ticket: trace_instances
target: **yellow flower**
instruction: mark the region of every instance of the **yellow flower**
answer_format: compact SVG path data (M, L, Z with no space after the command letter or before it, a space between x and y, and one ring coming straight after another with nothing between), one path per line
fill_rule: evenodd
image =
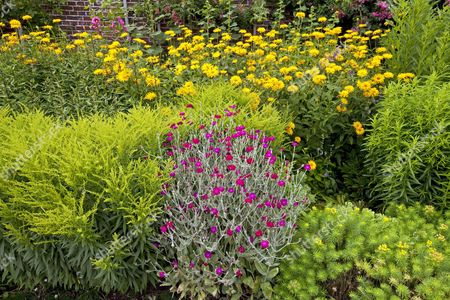
M73 41L73 44L79 46L83 46L85 42L83 41L85 40L77 39Z
M236 86L240 85L241 83L242 85L242 78L241 80L240 76L234 75L236 76L232 76L230 79L230 81L231 85Z
M308 163L310 166L311 170L316 170L317 165L316 164L314 160L309 160Z
M193 82L191 81L187 81L189 82L185 82L185 83L182 87L177 90L177 95L181 96L185 95L194 96L196 95L196 90Z
M169 30L164 32L165 34L170 36L173 37L176 35L174 31L173 30Z
M319 19L318 17L318 22L323 23L327 21L327 18L325 17L320 17Z
M397 77L399 80L403 80L405 82L411 81L409 80L413 78L416 76L412 73L399 73L397 76Z
M324 75L321 74L313 76L312 80L315 84L320 85L322 85L325 81L328 78Z
M4 24L6 23L1 22L0 23L0 28L3 27L7 26Z
M315 57L319 55L320 53L320 51L318 49L314 48L309 50L308 51L309 55L313 57Z
M145 95L144 99L150 101L156 98L157 96L157 94L153 92L149 92Z
M26 15L22 17L22 20L27 21L31 20L32 18L32 16L28 15Z
M394 77L394 74L391 72L387 72L383 73L383 76L388 79L390 79Z
M365 133L365 129L363 128L357 128L355 131L357 135L363 135Z
M107 74L106 70L102 69L97 69L93 72L95 76L96 75L105 75Z
M382 252L386 252L390 251L390 248L385 244L381 244L380 246L379 244L378 251Z
M263 33L266 32L266 29L262 27L258 27L260 28L257 28L257 32L259 33Z
M152 75L149 75L145 78L147 86L152 87L154 87L160 85L161 81L156 77Z
M385 77L381 74L376 74L372 77L372 81L378 84L380 84L384 83Z
M336 109L338 112L343 112L347 111L347 110L346 106L338 105L337 104Z
M218 67L213 65L209 63L206 63L202 65L201 69L202 71L207 77L212 78L216 77L219 75L219 71Z
M350 85L346 86L345 85L344 90L345 90L349 93L352 93L354 91L354 87Z
M349 103L348 100L349 99L343 98L342 97L341 102L342 104L347 105Z
M12 19L9 23L11 28L13 29L17 29L21 28L21 25L20 21L16 20L17 19Z
M292 93L296 93L299 89L300 88L296 85L292 84L293 85L289 85L287 89L288 92Z
M55 24L61 23L63 21L60 19L54 19L51 21Z
M364 77L368 75L368 71L366 69L362 69L358 71L357 74L358 77Z
M363 128L363 126L361 122L357 121L354 121L352 126L356 129L361 128Z
M306 14L303 12L297 12L295 15L296 17L301 19L305 18Z
M125 69L121 71L116 75L116 79L121 82L125 82L129 80L132 75L132 71L128 69Z
M54 27L50 25L45 25L41 27L44 29L49 30L50 30Z
M270 103L272 103L276 101L276 99L272 97L268 97L270 98L267 98L267 101Z
M300 143L301 142L301 138L298 136L297 135L294 139L295 142Z
M348 91L344 89L345 90L340 91L338 96L341 98L347 98L349 95L349 91Z

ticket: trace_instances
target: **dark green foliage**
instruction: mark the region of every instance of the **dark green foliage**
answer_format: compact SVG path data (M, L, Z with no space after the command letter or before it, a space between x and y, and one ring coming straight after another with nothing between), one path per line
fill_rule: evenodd
M395 84L390 86L386 91L386 99L380 103L379 112L374 118L372 125L373 129L365 145L367 153L367 172L370 177L373 201L377 204L386 204L391 201L406 203L418 202L434 204L440 208L449 209L450 188L450 84L440 85L434 76L422 83L416 80L412 85Z
M334 299L446 299L450 296L450 289L447 283L450 278L450 264L447 258L450 253L449 240L450 214L442 215L429 206L418 206L407 208L402 205L389 208L385 215L376 214L367 209L361 209L349 205L314 209L302 217L299 222L299 244L292 247L290 252L293 258L282 265L275 292L278 299L326 299L330 297Z

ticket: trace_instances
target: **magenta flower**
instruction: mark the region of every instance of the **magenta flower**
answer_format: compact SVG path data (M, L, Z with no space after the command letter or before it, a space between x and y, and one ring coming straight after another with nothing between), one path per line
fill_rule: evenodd
M232 231L229 227L227 230L227 234L228 236L232 236L233 234L233 229Z
M305 164L304 167L304 168L306 171L310 171L311 170L311 166L309 164Z
M210 259L212 257L212 253L210 251L206 251L204 252L204 256L206 259Z
M241 277L243 275L241 271L239 270L241 269L237 269L235 272L236 277Z
M236 180L236 184L239 186L243 187L245 185L245 181L241 178L239 178Z
M166 233L167 231L167 227L164 225L160 227L161 234L162 233Z
M211 233L213 233L213 234L217 233L217 228L218 227L214 226L210 228Z
M243 246L239 246L238 251L240 253L244 253L245 252L245 248Z
M164 279L166 275L165 272L161 271L160 273L159 271L159 277L160 279Z
M268 240L265 240L261 241L260 245L262 249L265 249L269 247L269 242Z
M283 180L279 180L281 181L277 181L279 182L277 183L280 187L284 187L285 186L285 182Z
M221 276L223 272L222 268L218 267L218 269L217 267L215 271L218 276Z

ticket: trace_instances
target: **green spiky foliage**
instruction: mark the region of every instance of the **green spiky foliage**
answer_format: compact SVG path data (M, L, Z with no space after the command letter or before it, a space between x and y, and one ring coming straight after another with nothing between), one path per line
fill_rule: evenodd
M450 263L448 259L450 252L449 238L450 214L443 215L430 206L418 206L406 208L402 205L389 208L385 215L375 213L367 209L360 209L351 205L314 209L303 216L299 223L299 243L291 248L292 259L284 262L275 290L276 299L449 299L450 289L447 283L450 278Z
M182 121L181 113L193 126L180 126L180 134L187 134L190 129L211 120L211 116L237 103L241 113L237 120L250 128L257 126L267 127L269 134L280 136L286 125L281 115L269 106L252 112L247 104L248 100L228 85L217 85L204 88L196 98L187 98L181 101L183 105L178 107L136 108L127 113L112 117L97 115L76 120L60 121L41 112L13 113L7 109L0 110L0 282L14 284L27 288L33 288L37 286L71 289L101 289L105 291L142 291L155 280L158 258L153 250L154 222L160 214L160 191L165 179L167 161L160 160L160 137L167 133L171 125Z
M415 81L412 85L394 84L388 87L386 91L386 99L380 103L379 112L374 118L372 124L373 129L365 145L367 164L367 172L370 176L373 203L377 205L385 205L389 202L412 203L416 201L427 204L433 204L443 209L449 209L450 188L450 83L440 85L433 75L425 82Z
M384 41L385 46L394 54L393 59L388 61L388 65L391 70L395 72L412 72L420 76L429 75L435 72L439 74L448 81L450 78L450 55L448 54L450 50L450 7L446 4L442 5L442 9L437 5L439 1L433 0L399 0L392 6L394 26Z

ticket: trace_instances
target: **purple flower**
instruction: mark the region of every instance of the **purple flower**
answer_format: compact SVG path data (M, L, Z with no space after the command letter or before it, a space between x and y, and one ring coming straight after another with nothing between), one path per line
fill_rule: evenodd
M306 171L310 171L311 170L311 166L309 164L305 164L304 167L304 168Z
M217 267L215 271L218 276L221 276L223 272L222 268L218 267L218 269Z
M217 228L218 227L214 226L210 228L211 233L213 233L213 234L217 233Z
M159 271L159 277L160 279L164 279L166 275L165 272L161 271L160 273Z
M212 257L212 253L210 251L206 251L205 250L204 255L206 259L210 259Z
M101 21L101 20L98 16L94 16L91 21L92 25L96 27L100 25Z
M262 249L265 249L269 247L269 241L267 240L262 240L260 245Z

